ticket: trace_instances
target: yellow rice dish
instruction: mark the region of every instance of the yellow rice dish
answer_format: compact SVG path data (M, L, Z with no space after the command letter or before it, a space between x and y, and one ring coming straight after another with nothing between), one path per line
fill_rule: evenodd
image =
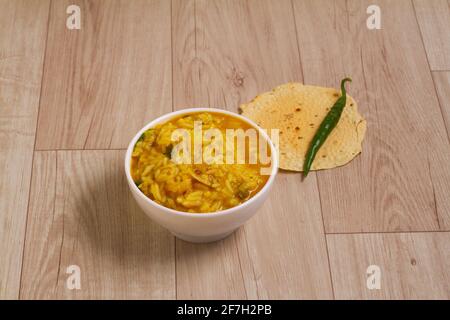
M253 127L238 118L219 113L207 112L199 112L174 118L167 122L149 129L140 137L133 150L131 162L131 175L135 183L142 192L151 199L166 207L181 211L195 213L203 213L214 212L230 208L238 205L253 197L264 185L268 179L268 175L260 175L261 164L248 164L248 161L243 164L200 163L193 161L189 163L177 163L172 160L172 151L177 142L173 140L173 132L177 129L185 129L194 141L194 123L202 123L202 129L218 128L225 142L226 136L226 129L241 129L246 130ZM211 142L201 138L202 149L205 149ZM245 143L246 153L245 158L248 160L249 144Z

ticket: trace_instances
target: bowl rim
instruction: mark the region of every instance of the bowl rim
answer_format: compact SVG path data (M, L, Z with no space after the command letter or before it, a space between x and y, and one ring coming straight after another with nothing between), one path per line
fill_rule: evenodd
M267 192L273 183L278 172L278 153L273 143L265 131L254 122L251 120L239 114L227 110L215 108L188 108L170 112L160 116L151 121L139 130L129 143L125 156L125 172L129 186L134 192L140 198L151 205L168 213L180 216L200 218L209 218L215 216L221 216L234 213L248 206L257 199ZM269 179L267 180L265 184L253 197L242 203L236 206L223 210L206 213L195 213L180 211L166 207L149 198L137 187L131 176L131 155L135 145L140 136L147 130L156 125L167 121L182 114L200 113L201 112L207 112L220 113L233 116L249 124L260 132L264 138L269 144L271 152L271 157L272 167Z

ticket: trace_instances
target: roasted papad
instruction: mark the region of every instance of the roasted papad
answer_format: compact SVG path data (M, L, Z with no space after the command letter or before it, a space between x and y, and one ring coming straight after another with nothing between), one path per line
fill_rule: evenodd
M242 115L254 121L261 127L268 130L270 135L270 129L279 129L279 168L287 170L302 171L306 153L316 131L330 109L339 97L340 93L337 89L305 85L298 83L288 83L278 86L271 91L259 95L250 102L240 106ZM340 120L318 152L312 165L311 170L327 169L341 166L347 163L360 153L362 143L366 129L366 120L358 113L356 101L348 94L347 100Z

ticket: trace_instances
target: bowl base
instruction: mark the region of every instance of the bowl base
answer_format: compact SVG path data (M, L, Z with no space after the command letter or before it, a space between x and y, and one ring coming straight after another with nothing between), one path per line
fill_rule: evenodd
M188 242L197 243L205 243L217 241L221 240L227 237L233 233L236 229L229 232L217 235L207 236L194 236L176 233L175 232L171 232L174 236L180 239Z

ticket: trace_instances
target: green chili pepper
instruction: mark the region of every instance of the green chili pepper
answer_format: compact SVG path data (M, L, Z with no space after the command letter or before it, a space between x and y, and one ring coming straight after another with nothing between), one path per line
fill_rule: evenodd
M312 140L305 158L303 173L305 178L308 175L313 161L318 151L337 124L341 116L343 109L346 104L346 97L345 82L350 81L351 83L351 78L346 78L341 81L341 95L332 107L320 125L317 131Z

